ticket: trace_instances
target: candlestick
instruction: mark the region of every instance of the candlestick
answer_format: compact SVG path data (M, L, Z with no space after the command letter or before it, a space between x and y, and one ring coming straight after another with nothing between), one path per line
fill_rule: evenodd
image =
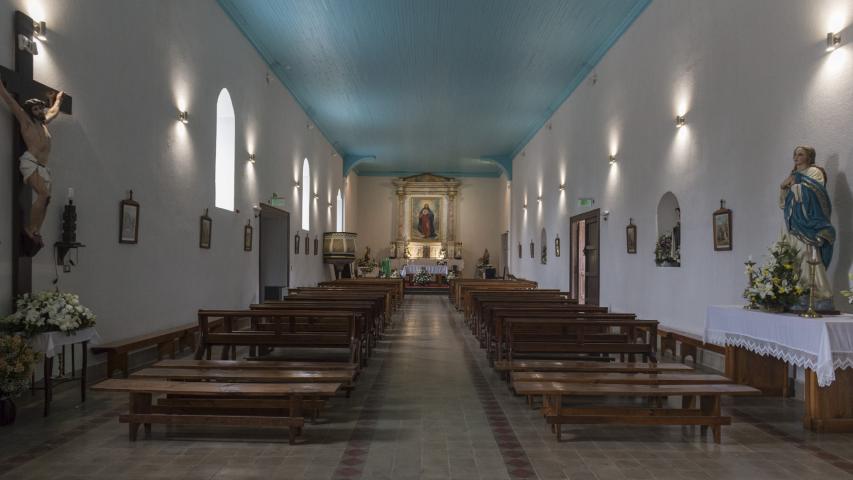
M757 264L752 261L752 257L750 254L748 261L744 263L748 268L748 288L752 287L754 280L754 272L753 267ZM758 310L759 306L755 302L753 297L750 297L750 304L744 307L745 309L754 310Z
M74 197L74 189L71 187L69 187L68 190L68 200L73 201Z
M823 316L814 309L814 299L816 267L820 260L817 255L817 248L811 245L807 246L811 251L810 259L806 262L809 264L809 302L808 309L799 315L802 317L807 318L820 318Z

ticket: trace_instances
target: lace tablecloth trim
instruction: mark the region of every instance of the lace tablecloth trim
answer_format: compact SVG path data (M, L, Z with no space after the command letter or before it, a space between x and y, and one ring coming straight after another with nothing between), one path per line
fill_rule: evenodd
M831 360L821 363L815 354L806 352L792 348L742 335L717 331L706 331L707 342L722 346L733 346L742 348L763 356L771 356L798 367L812 369L816 374L819 387L826 387L832 384L835 379L834 369L840 369L853 368L853 356L834 354Z

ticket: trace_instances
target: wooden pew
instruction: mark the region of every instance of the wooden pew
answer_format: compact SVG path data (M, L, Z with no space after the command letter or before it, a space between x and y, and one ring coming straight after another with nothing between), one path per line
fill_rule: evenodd
M519 372L587 372L610 373L655 373L678 372L689 372L693 369L683 364L673 363L611 362L589 361L559 360L532 359L530 360L504 360L495 362L495 370L502 373Z
M222 425L248 427L289 427L289 442L293 445L304 424L302 415L303 399L324 399L335 395L342 385L338 383L299 383L279 384L249 383L243 384L208 382L177 382L161 380L109 379L91 387L96 391L129 393L129 413L118 416L120 423L129 423L129 440L136 441L139 426L145 425L146 436L151 433L151 424L182 425ZM249 409L257 408L262 411L272 408L287 409L288 416L266 415L228 415L227 410L221 413L208 413L200 407L195 414L192 409L152 404L153 396L159 394L202 397L198 399L213 405L220 400Z
M322 299L333 298L353 300L355 301L382 298L383 314L386 325L391 323L393 312L392 294L389 288L381 289L355 289L340 287L301 287L296 289L290 289L288 298L295 298Z
M451 292L452 294L451 300L457 310L464 310L463 306L465 293L466 290L480 287L497 290L534 290L537 286L537 282L514 280L492 280L470 279L457 279L452 282Z
M91 347L91 351L96 354L107 353L107 377L111 378L115 370L120 370L126 379L129 373L128 357L130 353L156 346L158 361L167 355L173 358L185 348L196 349L196 337L199 326L197 322L154 332L147 334L106 343ZM222 320L209 322L208 329L215 330L222 328Z
M295 361L251 360L216 360L166 359L153 364L150 368L187 368L210 369L257 369L262 370L266 369L275 370L348 370L357 375L360 367L357 363L337 362L317 362Z
M363 330L356 315L350 312L315 310L200 310L198 314L200 338L194 359L199 360L214 346L223 346L222 359L226 361L233 347L240 346L257 347L261 346L278 347L328 348L341 348L348 349L350 353L349 362L361 363L362 342L365 341L361 334ZM253 325L253 331L235 331L232 326L241 319L249 319ZM223 332L211 332L208 327L211 320L220 318L223 320Z
M516 392L523 395L543 397L543 415L557 435L557 440L561 440L561 425L566 424L623 424L646 425L701 425L703 434L711 426L715 443L719 444L721 440L721 426L731 424L731 418L720 414L720 395L759 395L760 391L749 386L733 384L681 385L659 385L637 384L537 382L515 382L514 387ZM682 396L682 409L646 407L562 407L562 396L599 397L631 397L658 398L672 396ZM695 397L700 397L699 408L695 408Z
M338 286L359 288L370 287L383 287L381 288L391 287L395 290L393 297L395 305L395 311L402 303L405 292L404 282L402 278L396 279L390 279L370 278L368 279L361 278L357 279L341 279L325 282L320 282L317 286Z

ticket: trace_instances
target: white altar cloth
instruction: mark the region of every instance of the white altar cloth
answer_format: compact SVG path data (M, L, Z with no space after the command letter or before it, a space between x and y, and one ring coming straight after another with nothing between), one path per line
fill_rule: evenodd
M100 343L100 337L94 327L81 329L76 332L69 335L65 332L57 331L37 334L29 339L31 347L37 352L43 353L46 357L51 358L57 354L63 345L66 345L88 341L91 347Z
M434 275L448 275L448 265L407 265L403 266L400 272L401 276L404 277L408 274L416 275L421 269L425 269L429 274Z
M739 306L709 306L707 310L704 337L705 342L723 346L733 346L740 347L761 355L769 355L794 365L815 371L819 387L829 386L835 379L834 369L853 368L853 315L828 316L816 319L803 318L795 314L775 314L745 309Z

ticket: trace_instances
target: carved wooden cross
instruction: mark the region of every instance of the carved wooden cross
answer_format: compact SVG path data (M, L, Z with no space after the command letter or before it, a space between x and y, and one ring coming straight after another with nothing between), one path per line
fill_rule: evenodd
M21 181L18 166L18 159L26 151L26 147L20 135L20 124L13 117L12 160L9 165L14 169L11 207L13 211L12 218L13 295L17 296L23 293L32 293L32 258L24 254L21 235L29 218L32 199L32 189ZM0 75L8 91L20 101L32 98L48 99L57 93L56 89L44 85L33 80L33 75L34 25L32 18L17 10L14 16L15 71L0 66ZM60 106L60 111L67 114L72 114L72 97L65 95Z

